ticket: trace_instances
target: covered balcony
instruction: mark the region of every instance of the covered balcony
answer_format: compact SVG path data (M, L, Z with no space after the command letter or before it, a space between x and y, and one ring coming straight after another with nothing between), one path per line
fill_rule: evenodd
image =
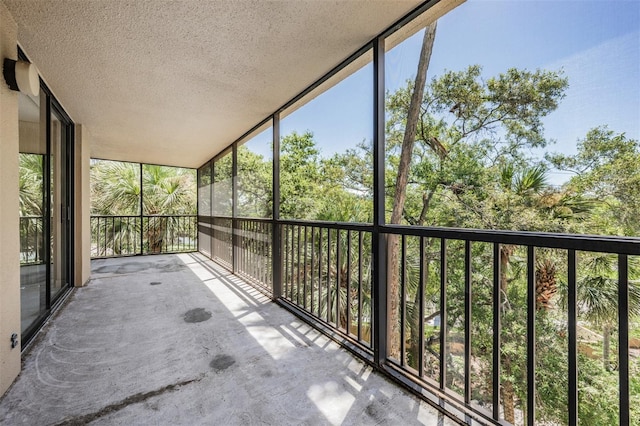
M0 336L0 423L86 424L252 424L387 424L640 425L640 152L640 4L633 2L484 2L476 0L323 1L231 1L88 2L78 9L73 2L0 0L0 36L7 86L0 88L0 111L12 112L0 127L1 200L0 221L16 225L1 227ZM186 168L193 188L190 207L179 206L179 179L157 179L166 167ZM91 172L115 183L100 190L108 199L97 209ZM38 64L40 80L33 86L11 74ZM122 177L102 163L124 164ZM147 204L143 193L163 195Z
M456 423L416 396L391 382L317 330L271 302L264 294L199 253L96 260L92 262L92 281L89 286L76 290L58 315L40 333L25 359L22 374L0 404L0 418L3 424L75 425L80 424L223 424L227 425L264 424L399 424L452 425Z

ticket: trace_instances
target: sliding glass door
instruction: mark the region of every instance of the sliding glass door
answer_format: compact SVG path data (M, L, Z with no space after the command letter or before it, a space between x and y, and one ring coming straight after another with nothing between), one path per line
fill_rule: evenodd
M71 224L72 164L72 144L73 130L72 123L49 92L43 88L38 97L19 93L19 185L21 293L21 327L23 344L31 338L49 314L52 308L70 286L71 278L71 257L72 228Z

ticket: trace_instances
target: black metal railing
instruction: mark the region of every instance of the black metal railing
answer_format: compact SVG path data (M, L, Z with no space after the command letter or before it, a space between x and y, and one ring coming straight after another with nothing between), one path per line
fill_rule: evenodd
M91 219L91 257L96 258L126 256L132 255L188 252L197 251L197 215L123 215L119 216L93 215Z
M281 293L272 296L306 319L338 336L365 359L375 363L376 350L386 355L378 367L464 420L471 416L480 422L501 423L514 416L518 423L535 424L544 408L551 398L559 398L566 407L566 423L577 424L580 407L577 394L593 379L585 376L589 345L599 346L580 337L590 316L588 304L580 300L585 284L605 277L613 287L611 325L610 373L617 377L618 393L613 396L620 424L630 424L629 283L639 280L630 264L640 260L640 241L632 238L383 225L377 228L379 243L384 248L379 265L374 265L375 227L365 224L212 217L212 258L268 293L274 290L274 276L281 276ZM380 303L374 299L375 274L379 274L386 298ZM376 321L374 311L384 305L385 321ZM376 323L386 324L386 329L373 333ZM560 359L558 365L550 365L548 359ZM277 226L279 238L274 240L273 227ZM272 241L280 241L279 248L272 247Z
M283 272L283 298L308 314L339 332L367 351L371 351L372 306L371 301L372 268L371 243L371 227L366 225L326 223L298 221L281 221Z
M233 270L233 247L234 243L233 238L233 219L229 217L213 217L211 220L211 232L212 258L231 270Z
M237 248L236 257L236 273L246 279L268 295L272 295L273 288L272 281L272 237L273 227L270 219L252 219L244 218L242 219L237 219L235 230L238 240L236 244Z
M23 265L40 264L44 262L44 251L43 216L20 216L20 264Z
M578 392L594 378L584 377L578 355L589 347L578 338L578 321L589 317L588 306L578 299L579 290L591 274L610 277L615 283L617 311L610 312L618 330L617 353L612 353L612 361L618 373L618 398L619 424L629 424L629 259L640 253L640 241L629 238L452 229L383 226L382 230L387 243L388 277L396 267L397 291L388 287L388 366L413 385L417 384L464 411L474 412L486 420L502 421L511 410L527 424L536 424L536 409L550 396L537 390L542 383L547 390L555 385L566 386L563 399L566 403L568 424L578 424ZM548 377L543 370L548 368L538 355L555 350L566 366L554 384L539 381L538 377ZM597 260L610 266L609 273L591 267ZM550 300L557 292L565 307L550 304ZM546 315L553 315L550 328L545 329L541 320ZM515 347L524 348L525 358L517 357Z

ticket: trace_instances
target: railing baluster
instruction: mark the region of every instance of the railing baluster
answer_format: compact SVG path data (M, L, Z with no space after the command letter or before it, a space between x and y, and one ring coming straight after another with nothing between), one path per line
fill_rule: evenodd
M447 370L446 364L447 350L447 294L446 290L447 278L447 246L446 239L441 238L440 243L440 325L440 374L439 381L440 389L444 390L446 386Z
M315 258L314 260L315 254L315 227L311 227L311 251L310 274L310 291L311 295L310 306L310 310L313 315L314 312L314 290L315 284L314 286Z
M501 351L501 299L500 278L501 272L500 261L501 251L499 243L494 243L493 248L493 371L492 383L493 389L493 416L494 420L499 420L500 412L500 391Z
M400 362L401 366L405 366L406 362L406 340L405 336L406 318L406 247L406 235L401 235L401 273L400 278L401 280L400 301Z
M284 275L283 279L284 283L284 294L286 298L289 294L288 289L289 281L288 277L289 253L289 225L283 225L284 237L284 254L285 258L284 265Z
M249 248L248 252L245 257L247 265L245 265L245 268L251 271L250 274L257 282L259 273L256 253L257 251L257 222L245 222L246 228L248 228L249 232L245 234L245 238L248 238Z
M362 266L363 262L363 249L362 251L363 243L363 232L358 230L358 323L357 327L358 327L357 333L358 341L362 341L362 319L363 315L362 310L363 303L362 296L362 290L363 270Z
M419 285L418 289L419 295L418 318L418 329L419 337L418 342L419 346L418 359L418 373L419 377L424 377L424 317L425 313L424 298L425 275L426 269L424 264L425 260L424 251L425 253L425 238L420 236L419 251Z
M326 282L327 286L326 300L327 306L326 312L327 316L327 322L331 324L331 308L332 310L331 301L331 275L330 271L331 265L331 228L327 228L327 278Z
M472 298L472 274L471 243L469 240L465 240L464 256L464 266L465 270L464 279L465 288L464 301L464 307L465 311L464 318L464 333L465 337L464 354L464 395L465 403L469 404L471 401L471 340Z
M575 250L568 250L567 281L568 279L568 297L567 301L568 307L568 374L569 378L568 389L569 394L568 397L568 417L570 426L576 426L578 423L578 369L577 346L577 282L576 278L577 274L577 258Z
M535 246L528 246L527 249L527 313L527 399L526 404L527 420L527 424L531 425L535 424L536 408L535 404L536 382L536 349L536 335L535 331L536 313L536 286L535 275L536 269Z
M115 256L115 226L114 217L110 217L110 232L109 247L111 251L111 256Z
M106 256L107 254L107 221L105 217L104 220L104 246L103 255Z
M252 223L244 221L241 221L242 228L240 228L240 233L241 237L239 243L239 250L241 254L242 263L239 265L242 273L254 277L255 271L253 265L252 247L254 235Z
M348 335L351 334L351 309L352 305L351 300L351 249L352 239L351 230L347 230L347 272L346 295L346 303L345 307L346 311L346 331Z
M342 265L341 264L341 233L340 229L336 229L336 279L335 302L336 328L340 329L341 327L340 297L342 281L341 280Z
M318 311L317 315L320 319L322 316L322 306L321 308L322 300L322 242L322 227L317 228L319 232L318 241L318 308L317 306Z
M618 257L618 326L619 332L618 336L619 340L618 345L619 375L619 411L620 425L629 425L630 420L629 381L629 291L628 268L628 256L621 253Z
M300 227L297 225L292 228L292 236L291 249L292 253L291 256L292 260L291 271L291 295L290 297L293 302L294 300L294 291L296 291L297 278L296 271L299 264L299 255L297 260L296 257L296 246L297 248L296 240L296 236L299 241L299 235ZM298 293L296 293L296 297L295 301L297 305Z
M306 311L307 308L307 255L308 233L308 229L306 225L304 228L304 250L303 273L303 306Z
M296 282L297 286L296 287L297 294L296 295L296 302L299 307L301 305L300 298L301 273L300 273L302 261L301 263L301 238L300 234L303 228L303 227L299 225L297 235L297 265L296 272L297 270Z

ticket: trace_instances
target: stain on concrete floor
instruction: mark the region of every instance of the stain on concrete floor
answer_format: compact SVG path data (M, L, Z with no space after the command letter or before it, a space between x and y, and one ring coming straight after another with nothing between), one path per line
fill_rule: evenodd
M188 323L195 323L207 321L211 318L212 314L208 311L203 308L197 308L187 311L184 315L184 321Z
M226 354L217 355L211 362L210 366L214 371L219 372L225 370L233 365L237 361L231 356Z
M107 406L96 412L81 416L68 419L56 424L56 426L78 426L85 425L104 416L120 410L130 405L140 403L157 396L161 395L165 393L174 391L181 387L202 380L198 378L168 385L158 389L149 392L139 393L130 396L121 401Z

